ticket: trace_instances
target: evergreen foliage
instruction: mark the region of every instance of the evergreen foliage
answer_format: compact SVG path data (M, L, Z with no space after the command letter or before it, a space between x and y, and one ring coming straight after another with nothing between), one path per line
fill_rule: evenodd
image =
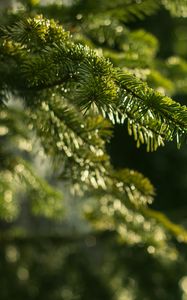
M133 249L134 256L139 251L146 253L145 263L149 260L158 262L161 269L166 265L166 272L169 277L169 270L183 263L174 241L187 242L187 233L184 228L174 224L163 214L152 209L150 205L155 198L155 190L150 181L139 172L130 169L114 170L107 149L115 124L125 124L129 134L133 136L138 147L143 143L148 151L153 151L171 141L175 141L178 147L187 139L187 107L173 100L172 96L179 91L186 93L187 71L187 61L179 57L171 57L164 61L157 58L158 44L156 37L142 29L131 29L127 25L137 19L142 19L156 12L161 7L165 7L172 15L186 17L187 1L144 0L140 1L127 0L105 1L78 0L44 6L38 1L16 1L16 7L7 9L1 13L0 42L0 153L1 157L0 170L0 217L8 223L16 219L19 215L23 202L27 201L32 208L32 212L50 218L64 218L66 198L79 199L81 207L81 215L87 232L100 236L108 233L121 257L125 259L126 274L121 277L124 282L131 272L136 279L136 283L128 282L129 296L119 295L112 296L110 290L116 289L110 284L102 290L104 294L74 298L63 297L67 299L174 299L169 290L168 293L146 291L141 282L141 275L131 270L133 263L128 262L129 249ZM43 173L38 165L42 161L46 168ZM176 288L177 299L182 299L182 294ZM112 273L112 267L107 265L108 275ZM78 227L77 233L81 238L82 232ZM157 281L153 278L151 283L154 287ZM115 251L109 242L111 254ZM122 247L126 248L126 255L122 251Z

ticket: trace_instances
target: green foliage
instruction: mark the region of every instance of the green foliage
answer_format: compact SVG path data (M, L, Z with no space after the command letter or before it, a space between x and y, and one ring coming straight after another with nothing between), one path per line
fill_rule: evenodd
M151 209L150 204L154 201L155 190L149 180L138 172L129 169L115 170L111 163L107 149L115 124L125 124L129 134L133 135L138 147L144 143L148 151L155 151L160 146L164 146L166 142L176 141L178 147L186 140L187 130L187 108L169 97L181 90L186 94L186 60L178 57L171 57L164 61L156 57L159 47L158 40L151 34L142 29L131 30L127 25L136 19L142 19L158 10L162 5L173 13L178 2L145 0L139 1L81 1L43 6L37 1L22 1L21 9L4 11L0 33L0 103L1 107L0 118L0 154L2 158L0 166L0 218L9 222L18 217L25 204L31 209L30 213L42 215L48 218L62 218L64 213L68 214L65 208L66 197L81 203L77 213L84 224L84 231L96 234L104 234L109 231L115 237L114 242L117 248L141 247L154 263L159 261L162 270L162 261L172 268L176 264L180 253L171 238L186 242L187 236L185 229L173 223L162 214ZM134 291L129 281L130 299L158 299L156 292L148 294L138 278ZM108 299L125 299L118 295L111 297L113 286L108 285L102 295L96 295L92 297L104 297ZM185 16L186 3L182 0L181 6L176 12L176 16ZM131 266L126 257L127 270L123 284L127 279ZM160 293L160 299L167 299L166 294ZM82 236L81 225L76 234ZM52 16L59 20L48 19Z
M105 300L112 299L133 299L137 300L142 299L154 299L169 300L181 299L181 292L178 285L180 278L184 275L183 270L184 260L180 259L177 263L169 261L171 260L164 261L149 254L144 246L126 246L124 252L124 245L119 243L116 238L112 233L106 233L102 235L83 235L80 239L52 237L48 239L32 239L30 238L18 239L10 243L1 242L0 256L2 269L1 274L1 281L4 288L1 291L1 296L3 300L9 297L14 297L16 291L20 300L27 298L28 300L43 299L62 299L66 300L70 299L87 300L88 298L92 300L101 299ZM8 275L3 277L3 272Z
M2 65L4 74L1 85L4 95L9 89L19 97L23 99L26 110L27 126L39 140L45 154L50 157L57 169L58 176L70 180L74 186L78 184L81 193L90 189L96 190L101 189L101 193L119 198L128 207L135 210L145 203L149 203L153 193L152 189L146 187L149 183L139 175L125 170L113 175L112 167L105 149L105 140L110 134L110 124L103 119L101 115L108 118L114 123L128 121L129 134L133 134L138 146L142 143L147 144L147 150L155 150L166 141L172 140L176 137L178 146L180 146L181 140L186 135L187 109L169 98L150 88L141 80L127 72L114 67L110 62L96 52L86 46L74 42L69 33L63 30L61 26L40 16L24 19L1 29L1 47ZM145 43L150 46L157 45L153 38L140 31L130 34L128 42L132 49L140 48L139 41L143 35ZM8 58L9 67L5 64Z
M171 12L173 16L178 17L186 17L187 15L187 1L185 0L174 1L162 0L163 5Z

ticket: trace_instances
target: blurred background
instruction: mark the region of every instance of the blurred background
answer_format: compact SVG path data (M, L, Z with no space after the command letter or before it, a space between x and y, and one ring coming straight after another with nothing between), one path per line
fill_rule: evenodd
M32 216L28 203L23 201L21 212L16 220L10 221L0 220L0 300L7 300L39 300L132 300L187 300L187 248L185 244L173 242L181 254L176 263L169 263L161 258L150 256L151 248L148 252L143 245L124 246L117 242L117 237L111 231L100 234L90 234L89 230L83 220L77 214L80 208L79 201L72 201L67 191L67 200L64 204L70 213L64 220L50 220L43 217ZM152 207L164 213L173 221L187 228L187 145L184 143L179 150L174 143L168 144L154 152L147 152L143 145L138 150L132 137L128 135L126 126L116 125L113 136L107 147L113 166L117 169L126 167L138 170L151 180L156 189L156 197ZM133 30L142 28L151 33L158 39L159 43L157 54L158 61L167 61L169 57L180 56L183 60L187 59L187 19L174 17L163 7L154 14L143 20L134 20L128 23L128 27ZM58 6L49 6L53 1L43 1L38 13L44 13L44 16L57 18L62 24L60 0ZM187 104L187 79L182 82L172 95L172 97L183 104ZM16 10L19 5L16 1L0 0L1 15L5 9L9 9L13 6ZM167 76L167 72L160 62L159 68ZM169 80L173 81L171 72ZM187 68L183 70L187 73Z

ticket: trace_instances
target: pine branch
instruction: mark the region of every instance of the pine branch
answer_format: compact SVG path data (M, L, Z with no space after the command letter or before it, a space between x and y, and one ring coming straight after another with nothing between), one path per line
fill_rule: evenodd
M130 113L131 119L130 123L137 124L138 118L141 122L141 126L147 129L144 133L145 136L144 143L153 143L152 146L148 146L149 151L155 149L160 145L164 143L163 137L167 141L173 140L176 136L178 145L180 145L182 136L186 136L186 126L187 110L185 106L181 106L168 97L162 95L148 87L147 85L135 77L127 73L116 70L108 61L101 57L87 47L77 45L70 41L67 34L57 26L56 30L57 38L57 43L54 43L50 37L50 26L54 29L54 24L50 25L45 20L36 19L37 26L39 26L37 33L40 37L41 33L45 32L45 49L39 47L36 54L31 57L27 49L31 49L31 53L33 52L31 40L27 46L20 45L24 54L21 69L22 82L28 90L32 88L38 90L52 86L64 81L63 85L70 84L69 96L69 100L74 102L85 111L96 106L98 111L108 115L116 114L116 110L122 116L121 121L127 118ZM16 27L16 36L13 27L11 30L13 37L17 40L23 39L18 36L17 26L23 26L19 23ZM22 27L20 35L24 36ZM32 21L28 21L32 29ZM49 48L47 40L51 40ZM47 29L41 29L47 25ZM140 125L136 125L139 130ZM155 131L160 134L155 135Z
M32 108L29 114L31 119L32 125L40 139L46 153L49 155L56 165L60 165L63 170L63 176L67 177L70 181L84 183L95 187L100 186L105 187L105 178L106 168L109 163L109 158L105 152L105 143L102 137L110 137L110 124L100 116L93 116L82 117L75 107L67 105L67 100L56 97L52 97L52 101L47 100L42 102L40 106L37 106L37 111L33 113Z
M29 110L27 117L34 133L39 137L46 154L53 159L61 172L60 177L65 176L70 181L79 187L79 191L91 191L95 194L103 195L104 199L118 199L123 208L122 212L117 212L117 217L111 219L110 210L106 214L106 218L112 227L117 223L117 229L124 238L124 233L129 232L128 239L131 240L132 231L135 235L131 243L143 241L150 242L150 236L155 234L158 229L162 231L159 224L154 225L154 221L150 221L149 226L154 231L149 231L144 238L139 230L135 217L139 209L152 201L154 191L151 184L139 174L128 170L114 173L105 149L105 140L110 136L110 125L100 115L108 116L112 121L122 123L127 119L129 123L129 132L133 133L138 143L147 143L149 150L154 150L160 145L176 137L186 136L187 124L187 109L165 96L148 87L145 83L127 72L123 72L116 68L106 59L87 47L74 43L66 32L58 25L53 22L38 17L34 19L29 19L25 22L19 22L14 26L3 31L2 42L2 54L4 61L11 57L13 67L12 71L15 82L9 80L10 70L3 79L3 84L16 93L21 97L25 105ZM130 214L134 215L132 225L128 219ZM120 225L121 221L126 224L126 229ZM167 240L163 232L163 244ZM8 43L3 43L4 38L8 39ZM19 81L15 80L19 74ZM42 184L37 187L42 189Z

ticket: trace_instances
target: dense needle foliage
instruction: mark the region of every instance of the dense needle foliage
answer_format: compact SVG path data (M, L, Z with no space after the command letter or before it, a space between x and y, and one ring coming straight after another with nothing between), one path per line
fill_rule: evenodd
M1 11L0 42L0 180L0 215L2 226L0 238L3 245L0 255L7 277L3 282L3 286L0 296L2 300L12 299L17 292L18 299L29 299L98 300L187 299L187 283L185 258L181 249L187 241L187 233L184 228L172 222L163 214L152 209L151 205L155 197L155 190L151 182L139 172L128 168L115 170L111 162L111 157L107 150L116 124L123 124L130 135L135 139L137 147L145 147L150 153L169 142L174 141L179 149L185 142L187 135L187 107L172 99L178 94L187 94L187 61L179 56L171 56L164 60L157 57L158 41L156 37L143 29L133 27L133 23L155 14L162 9L175 18L187 17L187 1L118 0L108 1L74 0L44 5L42 1L23 1L5 2ZM15 278L12 291L7 288ZM52 286L46 290L47 283L52 281ZM41 261L42 270L38 270ZM97 269L102 265L99 273Z

